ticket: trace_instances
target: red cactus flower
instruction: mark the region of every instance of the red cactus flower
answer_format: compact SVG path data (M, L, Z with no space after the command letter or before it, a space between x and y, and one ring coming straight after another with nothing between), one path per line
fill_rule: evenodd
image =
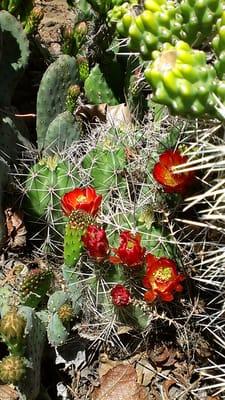
M186 191L188 186L193 182L194 174L192 171L181 173L173 173L173 167L183 164L187 163L188 157L186 156L182 156L178 150L174 150L170 149L161 154L159 158L159 162L154 165L153 172L153 176L156 181L163 186L164 190L169 193L180 193L184 194Z
M183 290L183 286L179 283L184 280L184 276L178 273L177 271L175 262L173 260L162 257L163 258L157 258L151 254L147 254L146 258L147 268L145 277L143 279L143 283L145 288L150 289L145 293L144 297L147 302L152 302L158 297L167 302L172 301L174 297L173 294L175 292L180 292Z
M73 190L67 193L62 197L61 202L61 206L66 216L68 216L75 210L82 210L93 216L97 214L102 200L102 196L97 194L94 188L90 187L85 187L87 188L76 188Z
M130 268L135 268L140 267L143 263L146 249L141 246L141 235L137 233L138 234L133 234L129 231L125 231L120 233L120 244L118 249L114 249L115 256L110 257L110 261L114 264L123 264Z
M129 291L122 285L121 284L117 284L111 291L112 301L115 306L121 307L129 305L131 301L131 295Z
M109 252L109 245L105 230L104 229L94 225L89 225L85 234L85 235L82 236L82 240L87 250L89 255L94 258L98 261L100 261L104 260L107 256Z

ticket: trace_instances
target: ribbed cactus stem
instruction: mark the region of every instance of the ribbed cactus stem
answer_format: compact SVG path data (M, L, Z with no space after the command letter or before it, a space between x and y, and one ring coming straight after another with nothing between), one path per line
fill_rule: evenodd
M86 229L93 221L93 217L89 214L81 210L74 210L69 217L69 221L66 226L64 240L64 264L68 267L72 267L76 265L80 257L83 248L82 237L85 233Z

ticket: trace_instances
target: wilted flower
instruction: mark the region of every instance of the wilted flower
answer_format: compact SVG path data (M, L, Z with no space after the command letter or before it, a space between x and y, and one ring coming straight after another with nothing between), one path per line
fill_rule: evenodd
M102 200L102 196L97 194L94 188L90 187L85 187L87 188L76 188L73 190L67 193L62 197L61 201L61 205L63 212L64 210L65 215L70 216L71 213L76 210L81 210L93 216L97 214Z
M115 306L121 307L129 305L131 301L131 295L129 291L121 284L117 284L111 291L112 301Z
M173 173L173 167L183 164L187 163L188 157L186 156L182 156L178 150L174 150L170 149L161 154L159 158L159 162L154 165L153 172L153 176L156 181L163 186L164 190L169 193L180 193L184 194L186 191L188 186L193 182L194 175L195 174L191 171L180 173Z
M87 250L89 255L94 258L98 261L102 261L103 260L108 256L109 250L109 245L105 230L95 225L89 225L86 232L84 236L82 236L82 240Z
M162 257L163 258L157 258L151 254L147 254L146 259L147 267L146 274L143 280L144 287L148 289L144 296L145 300L148 302L153 302L158 296L163 300L168 302L173 300L174 296L173 297L174 292L180 292L183 290L183 286L179 283L184 280L184 276L177 272L176 265L174 261L170 259Z
M118 249L113 249L115 253L115 256L110 257L110 261L115 264L122 264L130 268L136 268L140 267L143 263L146 249L141 246L141 235L137 233L138 234L133 234L129 231L124 231L120 233L120 243Z

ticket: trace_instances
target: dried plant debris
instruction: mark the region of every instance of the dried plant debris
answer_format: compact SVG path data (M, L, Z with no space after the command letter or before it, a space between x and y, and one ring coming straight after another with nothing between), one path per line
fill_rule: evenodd
M11 249L20 248L25 246L26 244L26 237L27 231L23 221L23 213L20 211L15 211L11 208L7 208L5 211L6 222L7 232L7 239L8 247Z
M91 400L148 400L148 395L147 390L137 382L137 375L134 367L130 365L124 365L122 364L115 367L106 373L101 379L99 388L96 388L92 394Z

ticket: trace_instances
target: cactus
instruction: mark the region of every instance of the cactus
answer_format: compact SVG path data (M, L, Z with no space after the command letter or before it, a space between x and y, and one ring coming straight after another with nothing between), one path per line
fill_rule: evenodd
M192 46L197 46L203 42L203 39L210 37L213 31L214 25L218 19L221 17L223 9L223 2L216 0L208 0L204 1L198 0L182 0L178 8L183 18L183 23L181 31L179 36L181 40L183 40Z
M86 171L87 169L92 180L91 183L94 188L101 194L106 194L114 190L119 186L122 181L122 172L125 167L126 163L125 149L124 148L108 150L106 144L105 148L100 146L93 149L86 154L82 162L82 166Z
M50 65L43 76L38 92L37 101L37 135L38 149L42 150L51 145L46 139L46 133L51 122L60 114L66 111L66 104L67 92L70 86L73 85L79 84L79 74L75 58L71 57L68 55L61 55L55 62ZM56 141L60 139L57 136Z
M2 340L7 344L9 350L12 355L20 355L20 354L22 350L21 346L25 345L24 344L24 334L26 323L24 317L19 314L18 315L18 310L16 308L7 312L3 317L1 321L0 328L0 332Z
M29 43L23 30L21 24L17 21L15 17L10 14L6 11L0 11L0 32L1 44L0 42L1 50L0 68L1 70L0 85L1 97L0 102L0 106L10 105L14 89L19 81L24 70L28 62L29 54Z
M219 79L223 80L224 75L225 63L225 13L224 11L221 17L217 22L216 27L216 34L213 39L212 42L212 47L216 54L217 58L214 64Z
M197 50L192 50L186 42L178 42L175 47L168 43L164 44L162 51L153 53L154 62L145 69L145 76L148 82L152 85L154 92L154 101L168 106L172 113L185 116L200 116L207 113L211 113L215 112L214 107L213 91L215 90L215 81L216 73L212 66L206 64L206 58L205 53Z
M52 272L47 269L41 269L39 267L29 270L23 279L21 284L20 289L21 302L25 305L34 308L36 308L43 299L50 287L52 279Z
M115 105L119 103L110 87L108 85L102 73L98 64L92 68L88 77L85 81L84 86L85 94L89 102L93 104L97 104L106 103L109 105ZM97 87L97 92L96 90Z
M25 27L24 25L24 30L27 35L35 34L37 32L38 28L39 25L44 16L44 12L43 8L39 7L34 7L29 14L26 20Z
M65 224L65 220L61 214L59 202L60 198L65 191L79 185L80 181L75 165L69 162L60 160L60 158L56 156L50 156L47 158L41 160L31 168L25 183L26 203L26 208L28 213L37 223L37 227L41 225L47 226L46 238L45 239L47 246L59 248L63 239L63 235Z
M160 49L162 43L169 42L172 44L177 40L182 24L182 18L175 7L173 3L168 2L160 7L160 11L150 11L149 9L145 9L141 14L134 18L129 28L129 46L132 50L139 51L143 59L151 60L152 56L152 52L155 50Z
M61 152L70 146L73 142L78 140L80 137L81 127L74 117L71 112L65 110L65 112L58 114L54 120L50 124L47 130L45 137L45 149L44 154L53 154L57 152ZM71 108L71 103L70 106Z

